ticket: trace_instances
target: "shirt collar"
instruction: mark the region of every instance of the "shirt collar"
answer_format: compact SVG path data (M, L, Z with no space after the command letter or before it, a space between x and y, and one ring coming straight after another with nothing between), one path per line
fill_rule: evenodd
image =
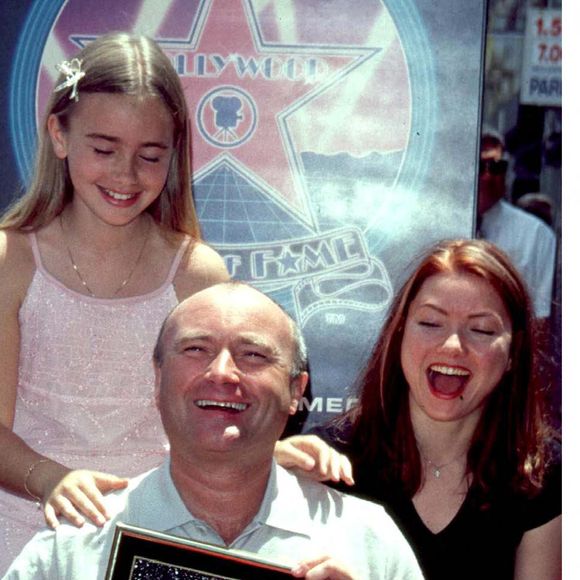
M311 536L312 519L308 509L308 503L305 499L305 493L295 476L280 466L273 460L270 475L263 502L253 522L264 524L296 534L309 537Z
M268 482L261 506L249 527L258 524L263 524L307 537L311 537L312 521L303 487L295 476L280 466L273 460ZM138 479L144 493L140 495L144 500L129 506L130 521L140 527L162 531L198 521L189 511L182 500L171 477L169 458L159 468Z
M502 211L503 207L506 202L502 199L500 199L495 203L483 214L482 218L485 219L487 218L490 219L498 215Z
M129 506L131 522L141 527L163 531L182 525L194 519L182 500L175 486L170 473L170 463L167 457L160 467L148 473L140 482L139 489L143 491L141 495L142 501Z

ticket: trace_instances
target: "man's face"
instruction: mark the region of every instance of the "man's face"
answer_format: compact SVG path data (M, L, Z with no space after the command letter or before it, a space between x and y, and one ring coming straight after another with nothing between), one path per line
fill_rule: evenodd
M502 160L503 151L501 146L487 146L483 145L480 154L479 186L478 193L478 215L482 215L498 201L504 197L505 191L505 169L502 165Z
M176 454L188 460L200 454L214 454L235 450L236 454L271 455L274 444L282 432L289 415L295 413L307 379L306 372L294 379L290 378L294 349L290 324L283 312L265 296L248 287L217 286L198 293L180 305L169 322L163 339L164 355L162 363L156 370L158 394L157 399L163 422L171 445L172 457Z

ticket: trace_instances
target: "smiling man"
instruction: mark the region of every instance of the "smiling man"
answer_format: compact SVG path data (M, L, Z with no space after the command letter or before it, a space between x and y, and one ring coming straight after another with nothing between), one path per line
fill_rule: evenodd
M244 285L233 283L215 288L178 308L164 326L155 353L158 390L158 404L166 431L172 443L172 471L174 475L183 466L188 470L197 466L201 455L211 460L214 470L220 464L231 470L231 456L235 454L236 466L247 460L255 469L259 457L265 470L269 471L274 443L280 435L290 415L295 413L307 382L305 348L293 323L277 305L260 293Z
M289 316L267 296L245 284L229 282L201 291L177 306L162 327L154 355L158 405L171 447L169 459L164 465L132 481L127 489L107 497L112 518L100 530L87 523L80 529L64 524L54 531L39 533L16 560L6 578L101 578L105 571L116 522L121 522L197 540L248 551L291 567L294 576L312 579L408 579L423 578L414 555L403 535L380 506L341 493L313 481L299 478L274 463L272 451L290 415L294 414L307 382L305 347L299 329Z

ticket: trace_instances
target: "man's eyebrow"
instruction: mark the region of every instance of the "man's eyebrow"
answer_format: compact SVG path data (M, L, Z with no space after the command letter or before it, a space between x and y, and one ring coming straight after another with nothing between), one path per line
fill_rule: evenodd
M281 353L281 349L276 345L260 336L250 334L248 335L241 335L238 340L239 344L246 346L253 346L261 348L265 350L272 355L279 356Z
M190 333L180 333L175 336L175 343L178 344L182 344L182 343L194 340L207 340L211 337L209 334L201 332L194 332Z
M105 134L93 132L86 134L87 138L104 140L111 143L118 143L122 140L118 137ZM141 147L154 147L162 149L168 149L169 147L167 144L155 141L145 142L146 143L141 144Z
M268 354L272 356L281 356L282 349L277 345L257 334L250 333L238 335L234 340L232 344L242 346L249 346L259 348L263 350ZM213 338L211 334L203 331L181 332L174 336L173 343L174 348L179 348L188 343L197 341L204 342L210 342Z
M270 343L263 339L262 337L250 335L243 335L239 337L239 342L242 344L256 345L257 346L271 347Z

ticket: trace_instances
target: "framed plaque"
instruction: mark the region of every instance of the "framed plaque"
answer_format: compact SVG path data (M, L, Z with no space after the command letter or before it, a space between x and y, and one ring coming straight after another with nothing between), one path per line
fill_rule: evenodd
M252 553L229 549L124 524L117 524L105 580L142 580L146 579L167 580L266 580L287 579L292 577L289 568L256 556Z

